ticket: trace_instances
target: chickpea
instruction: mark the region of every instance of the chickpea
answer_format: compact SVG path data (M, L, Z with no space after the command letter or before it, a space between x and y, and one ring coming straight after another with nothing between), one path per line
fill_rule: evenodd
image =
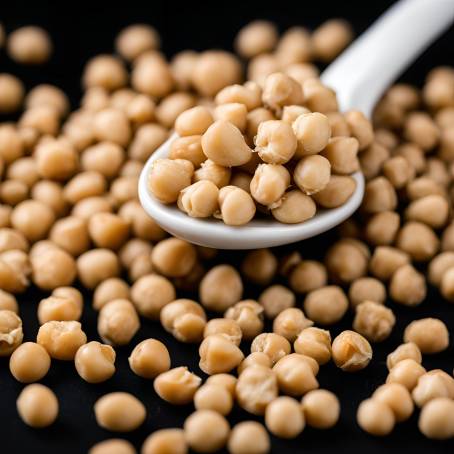
M326 62L332 61L353 39L353 32L349 23L340 19L333 19L325 22L316 29L311 37L314 55L319 59Z
M424 276L420 273L411 265L403 265L396 270L392 276L389 288L389 293L392 299L398 303L410 306L414 306L420 304L424 301L427 291L426 284Z
M365 235L368 242L373 245L378 246L382 246L391 245L395 239L400 226L400 218L399 214L393 211L383 211L373 215L368 221L365 228Z
M22 321L15 312L4 309L0 311L0 356L10 356L22 342L24 335L22 328Z
M235 320L240 326L243 335L243 339L247 340L251 340L257 336L258 334L262 332L264 324L263 319L263 308L260 304L253 300L242 300L228 308L224 315L226 318Z
M110 345L105 345L95 341L93 341L83 345L78 349L74 359L75 363L75 367L78 373L83 379L89 383L99 383L107 380L115 373L115 366L114 364L116 356L115 351Z
M177 53L171 60L171 72L178 88L182 90L187 90L191 85L191 80L193 71L198 58L197 52L190 50L186 50Z
M74 205L84 199L91 197L100 196L105 193L107 184L104 176L97 172L91 171L86 171L74 176L66 185L64 189L64 196L67 201Z
M78 349L88 341L80 323L76 321L49 321L40 326L37 336L37 343L44 347L47 351L51 358L61 360L73 360Z
M80 218L86 221L94 214L100 212L112 212L112 203L106 197L100 196L89 196L78 201L74 206L72 211L72 215L76 217Z
M319 112L323 114L334 112L339 110L336 94L332 89L324 85L316 78L311 78L304 81L303 86L305 101L305 106L313 112Z
M413 399L418 407L422 407L435 398L444 397L448 397L452 398L454 389L454 379L444 371L435 369L421 376L418 380L417 386L413 389L412 394Z
M170 238L161 241L152 249L151 259L153 264L163 275L171 277L179 277L188 274L194 266L196 259L196 251L193 245L177 238Z
M302 330L297 337L294 343L294 348L295 352L315 359L319 365L326 364L331 358L332 353L331 348L331 336L329 331L315 327L309 327Z
M20 79L10 74L4 73L0 73L0 113L10 113L14 112L18 110L22 104L25 92L24 86ZM9 125L5 127L9 128ZM6 126L2 126L3 128Z
M304 414L298 402L293 398L285 396L281 396L272 401L266 408L265 418L265 422L268 429L272 433L280 438L284 438L289 439L297 437L301 433L305 426L305 421Z
M233 397L235 397L235 387L237 382L237 378L230 374L225 373L223 374L218 374L212 375L208 377L205 383L207 385L211 385L224 387L231 395Z
M131 394L124 392L112 392L103 396L97 400L94 406L95 417L98 425L107 430L118 432L129 432L134 430L140 426L144 421L146 417L146 410L144 405L135 397Z
M316 323L323 325L330 325L339 321L345 314L348 308L348 300L342 289L336 286L326 286L312 291L307 295L304 301L304 310L308 317Z
M80 301L65 297L51 296L41 300L38 306L37 312L39 323L42 325L47 322L52 320L61 321L79 321L82 313L82 306Z
M51 56L53 49L53 45L49 34L42 28L35 26L25 26L17 29L8 35L7 47L8 55L17 63L29 65L37 65L45 63Z
M160 374L155 379L153 385L156 392L162 399L174 405L184 405L190 403L193 399L195 393L200 386L202 379L189 371L187 367L176 367Z
M364 336L372 342L380 342L389 337L396 321L393 311L382 304L371 301L364 301L356 307L356 314L353 323L353 329Z
M258 365L266 367L271 368L272 365L270 357L266 353L259 351L251 353L245 357L238 367L237 370L239 375L248 367Z
M387 366L389 371L400 361L404 359L412 359L421 365L422 359L421 352L419 348L414 342L410 342L402 344L387 356Z
M328 160L322 156L318 155L313 156L308 156L301 159L295 167L293 175L295 183L302 191L308 195L311 195L321 191L327 186L330 179L331 171L331 166Z
M15 297L15 296L5 291L0 289L0 310L7 310L13 312L17 314L19 313L19 306Z
M177 118L175 122L175 131L181 136L203 135L211 124L213 123L213 117L208 108L203 106L196 106L181 113Z
M10 358L9 364L10 370L15 379L22 383L30 383L41 380L46 375L50 368L51 360L47 352L41 345L31 342L25 342L15 349Z
M433 228L439 228L444 226L448 220L449 208L448 202L442 195L428 195L411 202L408 206L405 212L406 218L412 221L422 222Z
M293 224L303 222L313 217L316 211L316 206L311 197L298 190L292 190L287 192L276 202L272 206L271 212L275 219L276 219L280 222L288 224Z
M278 361L284 356L289 354L291 350L291 346L288 340L284 337L274 333L263 333L255 337L251 345L251 352L262 352L266 354L270 357L271 363L274 364Z
M109 142L101 142L84 150L81 159L81 165L84 170L89 171L95 171L100 173L109 179L113 178L118 175L119 172L124 160L124 151L119 145Z
M226 373L238 366L245 356L237 346L224 336L219 334L214 334L206 337L201 344L199 350L200 359L199 366L204 372L210 375L220 373Z
M277 316L284 310L295 306L295 297L293 293L285 287L281 285L272 285L263 291L259 297L259 302L264 308L265 314L268 318L273 319Z
M326 285L327 281L327 273L323 264L319 262L311 260L304 260L296 264L296 265L292 270L289 277L289 282L292 289L299 293L306 293L317 289Z
M44 238L55 220L55 216L52 210L46 205L41 202L30 200L19 203L13 210L11 216L11 223L13 227L23 234L29 241L34 242Z
M379 176L369 181L366 185L365 193L362 207L365 212L372 214L378 213L386 211L391 211L395 209L397 205L397 196L394 188L386 177Z
M183 92L176 92L165 97L157 107L155 111L155 115L160 124L167 128L171 128L180 114L191 108L195 105L195 99L193 95Z
M160 40L158 32L152 27L146 24L133 24L123 29L116 38L115 46L119 54L124 58L130 61L132 61L147 51L159 48Z
M93 249L80 255L76 262L77 266L78 276L83 285L88 288L93 289L104 280L109 278L118 276L120 272L119 262L117 257L111 250L99 248L101 249Z
M277 315L273 323L273 332L286 338L290 342L294 342L301 331L313 325L313 321L306 318L302 310L291 307L284 310Z
M262 91L260 86L255 81L250 81L242 85L236 84L228 86L219 91L215 98L215 104L218 106L234 103L244 104L248 112L261 106L261 95Z
M393 412L390 407L378 399L371 398L363 401L358 408L357 415L357 421L359 426L365 431L376 436L386 436L393 430L395 423L395 417Z
M399 383L406 387L409 391L413 390L416 386L420 377L426 373L426 371L423 366L413 359L408 358L398 361L390 370L386 382L387 383Z
M219 216L225 224L234 226L247 224L254 217L256 209L253 199L249 193L235 186L224 186L219 192L218 202L220 207L220 212Z
M267 76L265 80L262 95L262 100L264 105L274 111L280 113L284 105L293 105L302 104L303 96L301 85L289 76L281 72L276 72ZM294 129L295 134L298 140L298 135Z
M183 189L180 193L178 200L178 207L192 217L206 218L212 216L218 209L218 203L219 189L214 183L208 180L201 180Z
M50 207L58 217L64 215L67 210L67 203L64 197L63 187L59 183L48 180L41 180L36 183L31 189L31 197L35 200L43 203Z
M88 231L92 240L96 246L115 250L119 249L127 240L129 233L129 223L121 218L120 216L109 213L95 213L90 219L88 225Z
M385 281L391 278L397 269L398 269L410 263L410 259L408 254L396 248L388 246L377 246L375 249L369 263L369 268L372 274L379 279ZM404 273L409 274L410 269Z
M119 346L128 344L137 332L140 326L140 322L134 306L129 300L123 299L116 299L105 304L100 310L98 320L98 333L105 343L110 345Z
M24 201L28 198L28 192L29 190L26 184L20 181L12 180L6 180L1 184L0 189L0 197L2 202L13 206L20 203Z
M450 398L440 397L432 400L425 405L422 410L419 417L418 426L421 432L428 438L442 440L452 438L454 434L454 424L453 415L454 403Z
M254 421L244 421L235 425L232 430L228 442L228 449L231 454L265 454L269 452L270 448L270 442L268 434L262 424Z
M31 157L21 157L9 165L6 174L6 176L8 179L20 181L26 184L30 188L38 181L39 175L37 171L36 166L35 160Z
M315 202L324 208L336 208L346 203L356 190L356 181L349 176L336 175L332 175L326 187L312 196Z
M278 393L278 387L276 374L270 368L258 365L244 369L238 379L236 386L236 394L237 400L240 406L250 413L259 415L264 414L267 405L277 397ZM261 392L257 393L257 387L260 387Z
M291 27L282 35L277 47L276 52L278 60L282 66L286 66L290 64L309 61L312 56L312 47L310 35L307 29L300 27Z
M83 78L83 83L86 88L100 87L108 91L114 91L126 85L128 76L126 69L120 59L112 55L102 54L104 55L99 55L89 60L84 69Z
M352 135L354 137L358 140L359 146L359 151L363 150L372 144L374 138L374 134L373 130L372 125L362 112L358 111L349 111L344 115Z
M196 182L204 180L208 180L212 182L219 188L221 188L229 184L231 173L230 168L224 167L219 165L208 159L208 160L202 162L201 167L194 172L193 179Z
M337 174L351 174L359 169L359 162L357 158L358 148L358 140L352 137L335 137L330 139L322 153L322 154L330 163L332 171Z
M22 391L19 396L16 403L18 413L23 422L29 426L36 428L44 428L54 423L58 415L59 409L59 405L58 400L52 390L41 384L36 383L36 384L27 385Z
M170 368L171 361L169 353L165 345L161 342L155 339L146 339L135 346L128 360L130 366L134 373L144 378L154 378L160 374L169 370Z
M176 139L172 142L169 154L169 158L175 160L182 159L190 161L193 165L195 169L200 168L201 164L207 159L203 152L201 144L201 135L192 135L192 136L180 137Z
M361 335L353 331L348 330L341 332L334 340L332 346L332 356L336 366L347 372L355 372L364 368L367 366L372 358L373 351L368 341Z
M120 110L112 108L107 108L95 114L93 121L93 128L95 137L100 141L110 141L123 147L125 147L130 142L131 132L130 125L125 113Z
M314 370L318 372L318 363L312 358L296 353L295 353L284 356L274 364L273 370L276 375L280 391L288 395L297 397L301 396L314 389L318 388L319 385L315 376L316 374Z
M386 297L386 289L383 283L377 279L372 277L360 277L351 283L348 294L351 306L354 308L365 301L372 301L377 303L384 304Z
M197 410L212 410L224 416L230 413L233 405L233 401L231 393L226 388L219 385L215 385L205 384L197 390L194 396L194 405Z
M263 53L273 50L278 40L278 34L275 25L270 22L262 20L257 20L251 22L241 29L238 33L235 40L235 47L240 55L245 58L251 58Z
M48 84L41 84L36 86L28 92L25 101L26 108L32 108L37 106L46 105L54 108L61 116L65 116L69 110L69 100L64 92L56 86Z
M110 439L97 443L92 446L88 452L90 454L107 454L111 453L120 454L136 454L135 449L131 443L126 440L115 438Z
M25 236L19 231L9 228L0 228L0 253L10 250L16 250L14 249L25 251L29 250L29 245L27 240Z
M269 282L275 275L277 267L277 260L273 254L267 249L257 249L259 250L252 251L248 253L242 263L241 268L244 275L252 282L263 285Z
M441 320L434 318L423 318L425 319L416 320L410 323L406 328L404 332L404 342L412 342L416 344L422 353L429 354L441 352L449 347L449 333L445 324Z
M144 162L149 158L158 147L164 143L168 136L168 132L166 128L156 123L147 123L138 127L128 149L128 154L129 158ZM171 156L173 160L176 159Z
M220 335L224 337L232 343L237 346L239 346L241 341L242 335L241 329L238 323L234 320L222 318L215 318L208 321L204 329L203 337L206 338L211 335Z
M48 135L57 136L60 121L58 113L55 109L49 106L43 105L27 109L22 115L18 124L20 128L27 128L34 129L38 135Z
M236 57L229 53L224 51L205 51L198 56L193 69L191 78L192 84L200 95L212 97L224 87L240 82L241 77L241 69L240 64Z
M389 383L381 386L373 393L372 398L386 404L393 412L397 423L407 420L413 412L414 406L411 395L405 386L398 383Z
M247 124L247 109L245 104L239 103L235 103L230 103L222 104L216 107L214 111L214 116L215 120L223 121L227 121L231 123L235 126L241 131L244 132L246 128Z
M335 426L339 419L340 413L340 406L339 401L335 394L327 390L321 389L309 391L302 399L302 406L306 423L308 425L317 429L327 429Z
M323 150L328 144L331 135L331 131L328 119L325 115L316 112L314 113L308 113L300 115L293 123L292 127L298 142L296 155L299 157L316 154Z
M440 131L429 115L423 112L412 112L406 117L403 134L405 138L411 142L413 142L419 146L424 150L430 150L438 143Z
M305 81L309 79L313 79L319 77L320 72L318 68L314 64L306 62L297 62L299 63L294 63L284 68L284 72L302 85L304 85Z

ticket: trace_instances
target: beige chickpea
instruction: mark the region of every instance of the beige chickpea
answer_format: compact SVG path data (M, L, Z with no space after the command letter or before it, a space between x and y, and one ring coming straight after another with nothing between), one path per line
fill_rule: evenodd
M242 300L228 308L224 315L226 318L235 320L240 326L243 335L243 339L247 340L251 340L263 331L264 324L263 317L264 308L260 304L253 300Z
M389 337L396 321L393 311L382 304L371 301L365 301L356 306L356 314L352 325L354 330L363 335L372 342L380 342Z
M331 135L331 131L328 119L325 115L316 112L314 113L308 113L300 115L293 123L292 126L294 132L297 139L298 145L296 155L300 157L318 153L324 149L328 143Z
M106 181L103 175L97 172L91 171L87 171L78 174L71 179L64 188L64 196L67 201L74 205L85 198L103 195L106 189Z
M433 228L439 228L444 226L448 220L449 210L449 205L447 200L442 195L428 195L411 202L408 206L405 212L406 218L411 221L422 222Z
M288 105L283 107L281 117L281 121L287 123L291 126L293 123L300 115L310 113L310 110L305 107L298 105ZM288 67L287 70L288 72Z
M2 202L12 206L16 205L21 202L25 201L28 197L28 188L26 184L21 181L11 180L5 180L0 186L0 197Z
M415 201L430 196L446 196L446 192L445 188L434 180L426 176L422 176L417 178L411 182L406 186L406 194L410 200Z
M213 123L213 116L207 107L201 106L196 106L181 113L177 118L175 122L175 131L181 136L203 135L211 124Z
M189 371L187 367L176 367L160 374L155 379L153 385L156 392L162 399L174 405L182 405L190 403L193 399L195 393L201 384L201 378Z
M89 383L99 383L107 380L115 373L115 365L114 365L116 356L115 351L110 345L105 345L95 341L93 341L83 345L78 349L74 359L75 363L75 367L78 373L83 379Z
M390 158L390 151L386 147L382 145L377 142L374 142L359 154L359 159L362 170L366 179L369 180L377 177L380 173L386 160Z
M31 189L31 198L47 205L53 210L57 217L61 216L65 214L67 210L67 203L64 197L63 188L59 183L48 180L41 180L36 183Z
M117 109L109 108L96 113L93 119L93 128L95 137L100 141L110 141L124 147L129 143L131 135L131 128L128 119L123 111Z
M37 65L45 63L49 59L53 49L53 45L49 34L42 28L35 26L25 26L17 29L8 35L7 46L8 55L17 63L29 65Z
M440 185L445 188L449 185L450 177L448 169L445 162L435 157L427 158L426 165L426 170L423 176L430 178Z
M443 440L451 438L454 436L454 421L453 417L454 403L451 398L442 397L434 399L425 405L422 410L419 417L418 426L421 432L427 437L432 439Z
M7 205L0 205L0 228L10 227L10 219L12 211L12 207L11 207Z
M228 185L230 180L231 174L230 168L224 167L213 162L213 161L209 159L201 163L201 167L194 172L193 179L196 182L203 180L207 180L211 181L219 188L221 188Z
M59 403L57 398L51 389L41 384L35 384L27 385L19 395L16 404L17 410L20 417L25 424L34 428L44 428L55 422L59 412Z
M303 99L302 87L293 79L287 75L281 72L277 72L267 76L264 82L262 97L263 104L271 109L279 113L284 105L290 105L301 104ZM294 129L295 134L298 140L298 135Z
M316 206L311 197L299 190L292 190L287 192L276 202L272 206L271 212L274 218L283 223L290 224L300 223L312 218L316 212Z
M212 216L218 209L218 205L219 189L214 183L208 180L201 180L183 189L180 193L177 203L179 208L191 217L204 218Z
M82 219L88 221L91 216L95 213L100 212L112 212L112 204L110 200L103 196L90 196L77 201L72 210L72 215Z
M303 86L305 100L303 104L313 112L319 112L323 114L334 112L339 110L336 94L332 89L322 84L318 78L311 78L304 81Z
M0 252L3 252L16 249L17 250L27 251L29 249L29 245L27 240L23 233L17 230L8 227L0 228Z
M41 380L48 372L51 364L51 360L49 355L45 349L40 345L33 342L25 342L15 349L10 358L9 367L11 372L15 379L22 383L30 383Z
M415 175L415 171L413 166L402 156L395 156L384 162L382 169L383 174L390 182L394 188L399 189L403 187L413 179Z
M386 177L379 176L370 181L366 185L364 199L362 205L364 211L371 214L387 211L391 211L395 209L397 205L397 196L395 190L389 181Z
M24 98L25 90L24 86L20 79L10 74L4 73L0 73L0 112L5 113L10 113L14 112L18 110L22 103Z
M59 129L59 123L60 121L58 112L50 106L43 105L27 109L22 115L18 124L20 128L27 128L34 129L37 133L37 135L49 135L56 136Z
M360 151L364 149L369 146L373 142L374 136L372 125L362 112L358 111L350 111L345 114L345 118L350 129L352 136L358 140L359 144L359 149Z
M298 402L293 398L285 396L282 396L277 398L267 406L265 416L265 422L269 431L280 438L285 438L289 439L294 438L301 433L305 426L305 420L303 411Z
M267 249L260 249L249 252L245 257L241 266L241 270L248 280L258 284L264 285L271 281L275 274L277 269L277 260L273 253L272 253Z
M321 206L324 208L335 208L344 204L352 195L356 189L356 182L351 176L331 175L331 177L325 188L313 195L314 200Z
M129 300L123 299L117 299L109 302L104 305L99 312L97 328L100 336L104 342L110 345L119 346L128 344L137 332L140 326L140 322L134 306Z
M214 111L214 116L215 120L220 121L227 121L231 123L243 132L246 130L247 122L247 114L248 114L246 105L241 103L234 102L222 104L216 107Z
M133 24L123 29L118 35L115 42L115 46L119 54L124 58L130 61L132 61L145 52L151 50L158 48L160 44L160 40L158 32L151 26L146 24Z
M221 312L226 310L241 299L243 288L241 278L236 270L231 265L217 265L210 270L203 278L200 284L199 290L200 300L203 306L210 310Z
M226 419L220 414L211 410L197 410L186 419L184 425L184 431L185 439L191 449L196 452L201 453L208 453L217 451L223 448L227 442L230 431L230 426Z
M208 385L220 386L225 388L231 395L233 397L235 397L235 389L237 381L236 377L230 374L224 373L216 374L209 376L206 380L205 384Z
M400 218L399 214L393 211L383 211L373 215L368 221L365 228L365 234L367 241L371 244L376 246L385 245L391 245L395 239L400 226Z
M80 319L82 312L82 306L80 301L65 297L51 296L41 300L38 306L37 312L39 323L42 325L47 322L52 320L61 321L77 321Z
M348 137L351 135L350 130L344 115L338 112L328 112L326 115L329 121L331 129L331 134L332 138L337 137Z
M427 291L426 283L424 276L420 273L411 265L403 265L396 270L392 276L389 287L389 293L392 299L397 302L409 306L414 306L420 304L424 301Z
M159 454L163 453L178 454L187 454L188 449L183 430L175 428L169 429L162 429L152 432L145 440L142 446L141 451L142 454Z
M422 407L435 398L444 397L452 398L454 389L454 379L450 375L443 371L435 369L419 377L416 387L413 389L412 394L413 399L418 407Z
M167 139L168 133L167 129L156 123L148 123L138 127L128 149L128 156L132 159L137 160L144 163L158 147Z
M131 394L124 392L112 392L103 396L97 400L94 406L94 412L98 425L107 430L118 432L129 432L134 430L140 426L144 421L146 417L146 410L144 404Z
M246 136L251 143L257 134L259 125L263 122L268 121L276 119L275 118L271 111L263 107L259 107L247 113Z
M370 398L363 401L359 406L357 412L357 421L359 426L365 431L376 436L386 436L393 430L395 423L395 417L393 412L389 406L377 399Z
M0 288L4 291L11 293L19 293L24 291L29 286L30 282L29 280L30 266L27 256L23 251L11 250L12 251L2 252L0 259Z
M199 342L203 338L203 334L206 323L206 317L205 312L202 306L194 301L187 299L178 299L168 304L161 309L160 316L161 323L165 330L171 333L176 338L182 342Z
M118 250L126 241L129 234L129 223L119 216L111 213L95 213L90 219L88 225L88 231L92 240L97 247Z
M14 125L10 124L2 124L0 127L0 155L3 161L7 164L11 163L23 155L25 151L23 141L20 135L19 131ZM0 80L1 83L1 77Z
M161 125L167 128L171 128L180 114L191 108L195 105L195 99L193 95L185 92L175 92L165 97L159 104L155 110L155 114L156 118Z
M207 159L203 152L201 144L201 135L191 135L193 136L180 137L175 139L170 146L169 159L184 159L190 161L196 169L200 167L202 163Z
M255 81L250 81L242 85L236 84L227 86L217 93L215 100L215 104L218 106L235 103L243 104L249 112L261 106L261 95L262 91L260 86Z
M412 321L406 328L404 332L404 342L412 342L416 344L422 353L427 354L438 353L449 347L449 333L445 324L441 320L434 318L426 318Z
M264 352L257 351L252 353L245 357L238 367L237 370L239 375L248 367L258 365L266 367L271 368L272 365L270 357Z
M284 68L284 72L302 85L304 85L304 82L309 79L313 79L319 77L320 72L316 65L312 63L306 62L299 62L291 64Z
M268 120L259 124L257 132L257 135L254 140L255 144L255 150L264 162L270 164L285 164L292 158L295 153L297 146L297 139L290 125L284 121L274 120Z
M358 140L352 137L335 137L330 139L323 151L322 154L330 163L332 171L337 174L351 174L359 169L359 162L357 158L358 148Z
M246 224L251 221L255 214L256 208L253 198L249 193L235 186L224 186L219 192L218 201L220 208L220 213L216 216L222 219L225 224L234 226Z
M304 310L308 317L316 323L323 325L330 325L339 321L345 314L348 308L348 300L345 294L341 288L336 286L326 286L312 291L307 295L304 301Z
M407 342L399 346L392 352L387 356L387 362L386 360L388 370L390 370L399 362L405 359L411 359L421 364L422 360L422 356L421 352L419 348L415 343L411 342Z
M326 285L327 281L327 272L323 264L319 262L311 260L303 260L297 264L292 270L289 277L290 288L299 293L306 293Z
M140 277L131 288L131 299L140 314L148 318L154 319L158 319L162 308L169 303L175 300L176 296L175 288L169 280L164 277L157 275L151 274Z
M393 411L396 421L397 422L401 422L406 420L413 414L414 406L411 395L406 387L399 383L387 383L377 388L371 397L385 404Z
M16 299L14 295L5 291L0 289L0 310L6 310L11 311L17 314L19 313L19 306Z
M295 352L312 358L316 360L318 364L322 365L327 363L331 358L332 353L331 348L331 336L329 331L314 327L309 327L302 330L297 337L294 343L294 348Z
M236 387L236 394L237 400L240 406L250 413L259 415L264 414L267 405L277 397L278 393L278 386L276 374L269 368L264 366L256 365L255 366L244 369L238 379ZM260 387L261 392L257 394L257 387Z
M155 339L146 339L135 346L129 358L128 357L129 364L133 372L141 377L151 379L170 369L171 361L169 353L165 345L161 342Z
M266 354L270 357L271 364L274 364L282 358L287 355L291 352L291 346L288 340L284 337L275 333L262 333L257 336L253 339L251 346L251 353L256 352L262 352Z
M148 242L144 240L136 238L132 238L120 249L119 254L119 259L122 266L129 269L136 258L144 255L149 257L151 255L152 245Z
M235 320L223 318L214 318L208 321L204 329L203 337L205 338L211 335L220 335L224 337L238 347L240 345L242 337L242 333L241 329L239 325Z
M263 291L259 297L258 301L264 307L265 314L268 318L273 319L281 313L282 311L295 306L295 296L290 290L285 287L281 285L272 285Z
M212 50L213 51L206 51L200 54L195 63L192 73L191 81L196 90L202 95L212 97L223 88L229 85L234 84L239 82L241 78L241 67L237 58L228 52Z
M223 386L210 384L205 384L197 390L194 396L194 405L197 410L211 410L226 416L232 410L233 402L231 393Z
M166 276L173 277L180 277L189 273L193 267L196 261L196 251L193 245L185 241L175 238L170 238L161 241L155 245L152 251L151 258L153 264L160 273Z
M87 340L86 334L84 332L80 323L76 321L49 321L42 325L39 329L37 336L37 343L44 347L53 359L64 360L73 360L79 347L85 344Z
M48 84L41 84L36 86L31 90L28 93L25 100L25 104L27 108L32 108L37 106L46 105L53 107L61 116L66 115L69 110L69 100L64 92L56 86Z
M288 395L298 397L303 395L312 390L316 389L319 385L316 378L316 373L318 373L318 363L310 357L296 353L292 353L283 357L274 365L273 370L276 375L280 391Z
M119 262L117 257L111 250L99 248L101 249L93 249L82 254L77 260L77 269L79 278L85 287L93 289L102 281L108 278L118 276L120 272Z
M293 63L310 61L312 54L312 46L309 32L306 28L296 26L288 29L280 38L276 51L278 60L283 67Z
M302 310L300 309L291 307L283 310L277 315L273 322L273 332L286 338L290 342L294 342L303 329L313 326L313 321L306 318Z
M33 242L44 238L55 220L55 216L52 210L46 205L41 202L30 200L22 202L14 208L11 214L11 223L13 227L23 234L28 240Z
M323 23L316 29L311 37L312 44L315 57L326 62L332 61L353 39L353 32L349 23L340 19L333 19Z
M366 300L382 304L385 302L386 296L386 289L383 283L377 279L372 277L360 277L351 283L348 294L351 306L354 308Z
M155 272L155 270L151 261L149 254L141 254L135 258L129 268L128 273L129 280L133 283L142 277Z
M129 441L117 438L111 438L98 443L92 446L88 452L90 454L107 454L111 453L120 454L136 454L136 451L132 444Z
M37 171L37 167L34 158L30 157L21 157L9 165L6 172L6 178L13 180L17 180L23 182L30 188L39 180L39 175Z
M191 81L193 70L197 61L198 57L198 53L194 51L190 50L186 50L179 52L172 58L171 63L171 72L178 88L182 90L187 90L191 85Z
M77 256L88 250L90 245L90 239L86 221L76 216L70 216L57 220L54 225L53 225L49 234L49 239L64 250L73 256Z
M81 166L84 171L95 171L100 173L109 179L113 178L118 175L119 172L124 160L124 151L119 145L109 142L101 142L86 149L85 149L81 157Z
M332 356L336 366L347 372L355 372L364 368L367 366L372 358L372 349L368 341L361 335L353 331L348 330L341 332L334 340L332 346Z
M262 424L254 421L244 421L235 425L232 430L228 442L228 449L231 454L267 454L270 449L270 443L269 436Z
M451 302L453 299L453 283L454 269L451 265L443 274L441 279L440 286L440 291L444 298L449 301Z
M206 373L210 375L220 373L226 373L237 367L243 359L244 355L238 347L223 335L217 334L213 334L206 337L200 345L199 352L200 358L199 367Z
M436 145L439 139L439 129L428 114L424 112L413 112L408 115L405 121L403 134L406 139L420 146L424 150L430 150Z
M386 382L387 383L399 383L406 387L410 391L416 387L419 377L425 374L426 371L423 366L413 359L408 358L398 361L390 370Z
M327 429L335 426L339 419L341 409L337 396L328 390L321 389L309 391L302 399L302 406L306 422L308 426L318 429Z
M103 88L109 91L113 91L126 85L128 76L126 69L119 58L107 54L105 55L99 55L89 60L84 69L83 78L83 83L86 88L97 87Z
M257 20L249 23L239 31L235 39L235 47L240 55L245 58L251 58L257 55L273 50L278 40L278 34L275 25L270 22L262 20Z
M330 179L331 171L331 166L328 160L322 156L318 155L313 156L308 156L301 159L296 166L293 173L293 177L296 184L302 191L308 195L316 194L326 188Z
M374 251L369 263L369 269L374 276L384 281L385 281L391 278L397 269L409 264L410 259L408 254L396 248L388 246L378 246ZM409 269L408 271L404 274L409 274Z
M152 98L146 95L140 94L130 100L126 107L126 114L129 120L135 125L142 125L149 122L153 120L155 116L156 105Z

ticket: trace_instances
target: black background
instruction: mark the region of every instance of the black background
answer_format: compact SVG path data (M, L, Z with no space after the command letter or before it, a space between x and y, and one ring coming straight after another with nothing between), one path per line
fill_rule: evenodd
M169 56L183 49L230 48L237 30L252 19L264 18L276 21L281 31L292 25L304 25L312 29L329 17L344 17L352 23L358 34L393 2L387 1L353 1L345 2L321 0L305 1L245 2L191 2L177 3L172 1L100 3L60 2L16 2L2 2L0 19L8 32L21 25L40 24L52 34L56 51L51 61L43 67L28 68L15 65L0 50L0 69L20 76L29 88L39 83L54 83L68 92L75 107L80 95L80 76L85 61L95 54L113 51L113 39L121 28L131 23L144 22L154 25L161 33L164 52ZM85 453L93 443L116 435L97 427L92 410L95 400L107 392L122 390L133 393L145 403L148 413L146 422L139 430L123 436L139 447L149 433L160 428L182 426L184 419L193 410L192 406L175 407L160 400L153 391L152 382L136 377L130 371L126 360L132 347L117 349L117 371L114 377L102 385L89 385L79 378L72 363L54 361L51 370L42 382L54 389L60 401L60 415L56 424L45 430L34 430L24 425L18 417L15 408L16 398L23 386L10 377L7 359L0 359L0 452L5 454L16 453ZM381 345L374 346L374 360L368 368L358 374L346 374L331 365L322 367L319 376L321 386L332 390L341 398L342 412L339 424L332 430L318 431L307 428L295 441L283 441L272 437L272 453L332 453L337 452L400 453L404 451L415 453L454 452L454 442L436 442L425 439L416 429L417 413L409 421L397 426L391 436L380 440L363 433L356 424L355 414L358 404L386 379L385 355L401 342L403 329L412 319L430 316L443 318L454 336L454 311L452 306L442 300L435 291L431 291L425 302L416 309L392 306L398 321L391 337ZM420 85L428 69L441 64L454 64L454 30L451 30L435 44L402 76L402 80ZM198 373L196 346L179 344L156 323L143 320L141 329L130 346L150 336L165 341L171 352L173 366L186 365ZM20 300L26 340L34 340L37 332L36 307L43 294L31 288ZM333 232L309 241L274 251L279 255L297 247L305 258L321 258ZM453 347L446 352L423 358L426 368L440 367L451 373L453 365ZM87 294L82 323L90 340L98 339L96 331L96 315L90 306L90 295ZM239 263L243 253L223 252L213 262ZM351 326L352 315L348 314L340 325L331 330L333 335ZM229 419L232 423L251 418L245 413L235 409ZM261 289L249 286L245 291L245 297L257 297Z

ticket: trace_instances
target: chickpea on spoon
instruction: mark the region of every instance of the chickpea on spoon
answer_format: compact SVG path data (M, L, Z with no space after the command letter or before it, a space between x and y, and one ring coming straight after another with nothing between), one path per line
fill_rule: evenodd
M221 249L247 249L277 246L309 238L332 228L348 218L360 206L364 193L364 178L359 166L357 155L373 141L373 132L368 120L375 104L389 84L432 42L449 26L454 17L452 5L446 1L402 0L391 8L325 70L320 79L307 79L303 86L284 73L274 73L267 77L262 89L254 82L224 88L216 95L214 115L205 107L199 106L182 113L174 126L180 137L175 134L155 152L145 165L139 181L139 196L144 209L168 232L196 244ZM271 214L273 219L254 218L258 210ZM344 123L353 137L346 137L336 129L342 128ZM309 108L313 99L322 113ZM336 114L337 105L345 115ZM199 144L195 136L202 136Z

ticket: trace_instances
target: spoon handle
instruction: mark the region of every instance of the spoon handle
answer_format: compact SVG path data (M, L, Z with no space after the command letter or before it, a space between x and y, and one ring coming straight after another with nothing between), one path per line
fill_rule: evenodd
M369 117L374 106L389 84L427 48L437 37L447 29L454 19L454 0L401 0L390 8L322 73L322 81L337 92L340 107L342 111L354 108L362 111Z

